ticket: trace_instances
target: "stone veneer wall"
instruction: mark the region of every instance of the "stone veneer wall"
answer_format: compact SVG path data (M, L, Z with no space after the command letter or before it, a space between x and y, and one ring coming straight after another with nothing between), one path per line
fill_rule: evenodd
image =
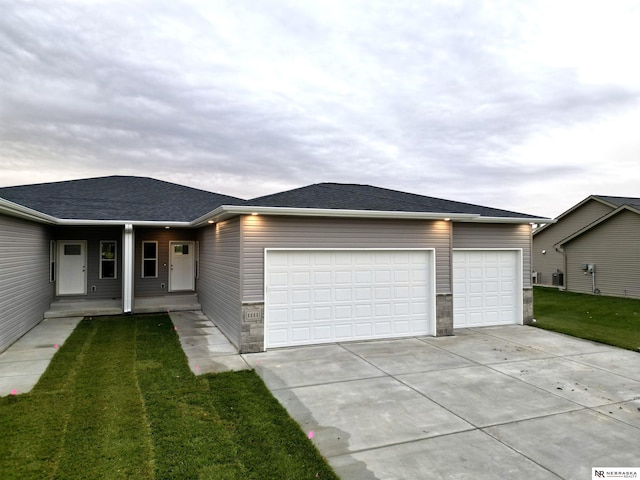
M264 302L244 302L242 305L242 319L241 332L240 353L254 353L264 351Z
M533 289L523 289L523 325L532 325L534 316L533 307Z
M436 336L448 336L453 335L453 296L449 294L444 295L436 295Z

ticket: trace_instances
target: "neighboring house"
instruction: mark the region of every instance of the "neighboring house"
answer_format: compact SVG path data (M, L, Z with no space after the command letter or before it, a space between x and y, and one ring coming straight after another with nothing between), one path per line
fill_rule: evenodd
M532 319L531 252L531 224L551 222L545 218L363 185L321 183L247 201L148 178L114 176L63 182L0 188L0 352L40 321L51 303L63 299L117 299L122 313L133 313L141 298L195 292L202 309L241 352L261 351L272 347L420 335L449 335L458 327L530 323Z
M533 233L533 275L538 284L564 287L570 291L640 298L640 212L640 198L619 197L592 195L559 216L556 223L544 225Z

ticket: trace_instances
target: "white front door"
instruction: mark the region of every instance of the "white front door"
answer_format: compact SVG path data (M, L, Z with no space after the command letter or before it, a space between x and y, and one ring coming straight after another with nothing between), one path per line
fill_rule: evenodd
M86 256L87 248L86 241L58 241L58 256L57 295L86 295Z
M170 291L191 291L195 289L195 277L194 273L195 257L195 242L170 242L169 248L170 250L169 290Z

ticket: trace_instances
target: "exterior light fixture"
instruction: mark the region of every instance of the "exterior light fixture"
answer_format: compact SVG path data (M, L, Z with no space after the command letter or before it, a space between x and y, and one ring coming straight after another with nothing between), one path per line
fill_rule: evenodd
M208 220L208 224L214 224L215 223L214 220Z
M256 216L259 214L256 212L252 212L251 214L252 216Z
M451 219L447 217L448 218L444 218L444 221L448 221L447 222L451 221Z

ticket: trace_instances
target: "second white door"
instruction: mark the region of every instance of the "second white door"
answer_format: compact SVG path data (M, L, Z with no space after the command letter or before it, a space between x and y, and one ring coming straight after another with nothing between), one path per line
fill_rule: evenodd
M170 242L169 248L170 252L169 287L169 291L193 291L195 288L195 277L194 273L195 263L195 242L188 242Z

